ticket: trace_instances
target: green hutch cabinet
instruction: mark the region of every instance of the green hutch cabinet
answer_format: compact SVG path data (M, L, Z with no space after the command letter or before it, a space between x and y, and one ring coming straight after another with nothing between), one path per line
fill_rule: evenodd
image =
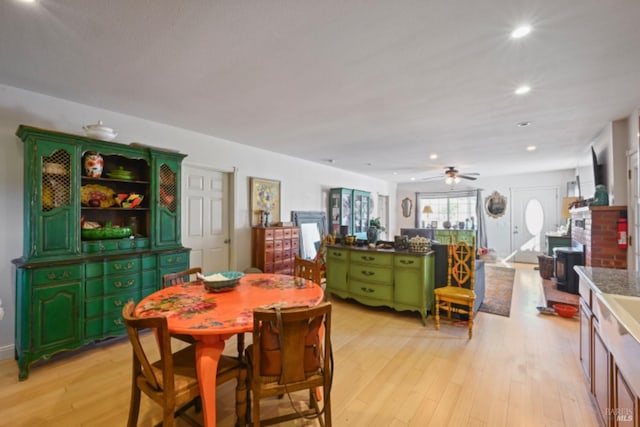
M365 191L343 188L332 188L330 191L329 202L330 225L329 233L337 235L342 235L340 227L343 226L348 227L348 235L354 235L360 239L366 239L366 233L368 228L370 216L370 193Z
M16 354L19 366L19 380L28 378L30 364L40 359L47 359L56 353L77 348L97 340L125 334L121 313L123 305L129 300L137 301L161 287L161 275L189 268L189 250L181 245L180 178L181 163L185 155L160 149L107 142L85 137L21 125L16 133L24 143L24 227L23 256L12 261L16 266ZM86 155L98 153L104 164L101 176L88 176L83 165ZM138 206L117 202L129 195L143 196ZM117 237L126 227L132 230L131 237Z

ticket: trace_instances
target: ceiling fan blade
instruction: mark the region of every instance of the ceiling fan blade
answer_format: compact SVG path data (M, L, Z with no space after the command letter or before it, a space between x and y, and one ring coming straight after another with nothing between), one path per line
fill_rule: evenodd
M456 176L459 178L470 180L476 180L477 178L472 176L459 174Z
M430 177L426 177L421 179L423 181L430 181L441 180L444 178L441 176L434 176Z

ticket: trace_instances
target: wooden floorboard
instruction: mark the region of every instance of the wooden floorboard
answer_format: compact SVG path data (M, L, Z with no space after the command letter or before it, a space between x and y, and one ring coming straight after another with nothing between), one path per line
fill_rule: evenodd
M578 320L537 314L536 306L543 302L541 279L533 265L517 264L511 317L504 317L480 312L476 315L473 340L468 340L466 327L443 321L439 332L431 315L424 327L417 313L399 313L386 309L366 307L353 302L332 298L334 306L332 334L336 367L332 394L333 426L421 426L599 426L598 420L579 361ZM0 360L0 425L15 426L126 426L129 400L130 348L127 339L118 339L55 357L50 361L33 366L28 380L19 383L17 364L12 360ZM229 427L234 425L234 384L224 384L218 391L219 427ZM143 396L139 426L150 426L162 419L158 407ZM290 402L286 399L269 401L265 410L269 413L287 410ZM310 421L291 421L284 426L318 425ZM225 353L233 354L236 344L228 342ZM305 394L295 394L294 399L303 399ZM187 424L178 420L178 427Z

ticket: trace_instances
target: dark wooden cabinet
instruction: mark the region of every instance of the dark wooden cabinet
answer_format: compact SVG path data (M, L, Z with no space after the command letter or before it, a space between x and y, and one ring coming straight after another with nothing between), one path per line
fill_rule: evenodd
M252 265L266 273L270 273L285 274L289 275L293 274L293 262L295 257L299 252L299 231L298 227L254 227L252 230Z
M605 343L600 334L597 320L594 320L592 328L593 334L593 372L591 378L592 392L595 398L599 412L604 422L605 426L611 426L611 419L610 415L612 406L611 404L610 381L610 354Z
M24 234L23 256L13 261L16 266L16 348L20 380L28 378L29 366L36 360L49 357L58 352L77 348L96 340L125 333L120 311L128 299L136 301L159 288L162 274L189 268L189 250L181 246L180 223L180 171L183 154L147 147L118 144L75 135L23 126L16 131L24 144ZM135 224L134 235L122 238L106 238L87 235L81 226L88 221L113 230ZM88 176L83 167L85 155L97 152L105 163L101 176ZM142 202L135 206L115 202L117 197L134 194L142 196ZM109 173L115 171L127 171L126 175Z

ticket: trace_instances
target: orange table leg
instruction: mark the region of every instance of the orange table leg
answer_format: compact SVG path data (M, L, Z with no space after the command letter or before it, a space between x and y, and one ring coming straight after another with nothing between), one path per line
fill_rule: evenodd
M221 336L211 335L209 336L198 336L194 337L199 340L196 347L196 365L202 403L204 423L206 427L216 427L216 379L218 363L225 346L225 342Z

